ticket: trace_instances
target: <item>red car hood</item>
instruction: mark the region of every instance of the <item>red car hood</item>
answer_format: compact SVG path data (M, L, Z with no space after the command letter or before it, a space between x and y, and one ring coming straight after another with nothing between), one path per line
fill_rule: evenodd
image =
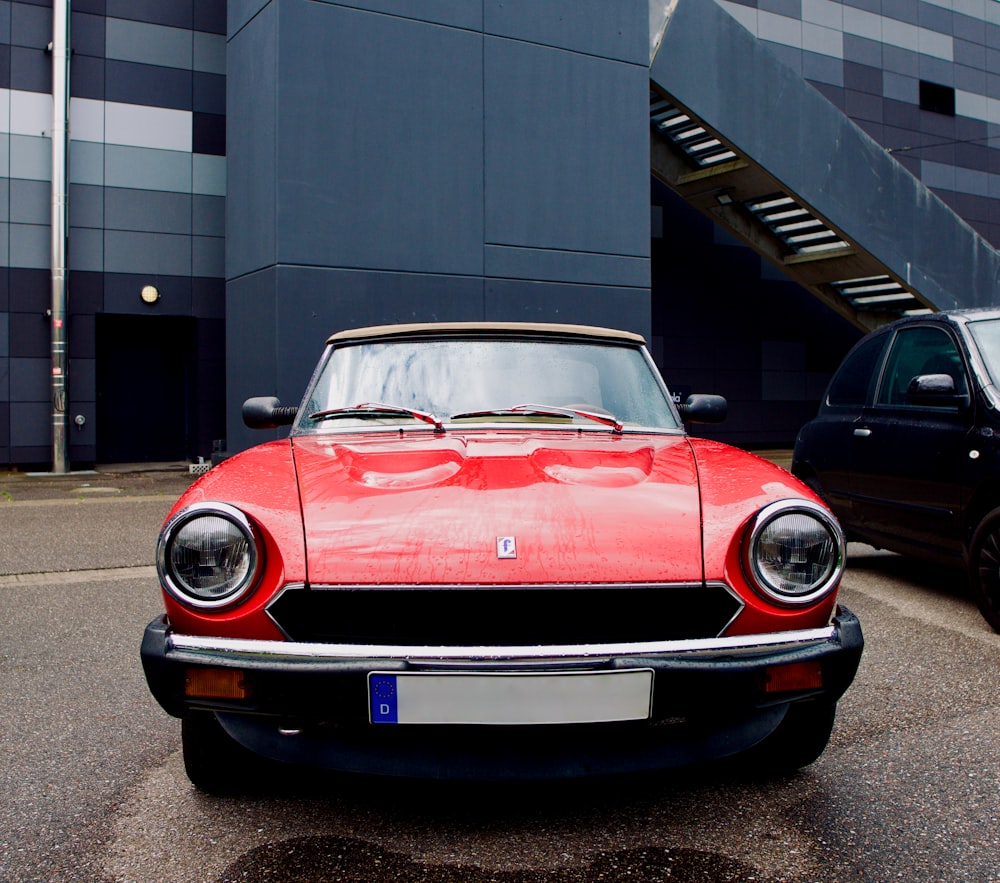
M315 584L462 584L689 581L702 579L702 547L697 473L690 443L684 437L587 435L573 433L457 435L452 432L440 439L416 434L391 438L293 438L293 451L302 504L309 580ZM503 546L517 557L501 557Z

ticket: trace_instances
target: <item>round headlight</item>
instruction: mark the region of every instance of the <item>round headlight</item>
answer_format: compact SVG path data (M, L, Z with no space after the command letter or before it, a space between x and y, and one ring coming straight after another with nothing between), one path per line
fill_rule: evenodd
M183 510L170 520L161 533L158 545L157 564L161 580L166 589L179 600L194 607L209 608L232 603L250 590L256 582L262 560L261 550L256 533L246 515L228 504L216 503L199 503Z
M801 500L783 500L764 507L753 520L744 545L744 563L755 587L768 599L786 605L803 605L815 602L836 588L843 570L845 542L839 524L827 510L811 501Z

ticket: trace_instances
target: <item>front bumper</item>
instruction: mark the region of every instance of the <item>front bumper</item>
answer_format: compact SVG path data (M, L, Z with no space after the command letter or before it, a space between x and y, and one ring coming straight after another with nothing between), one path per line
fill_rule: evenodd
M279 761L334 770L428 778L529 779L634 772L708 762L745 751L774 733L794 705L832 708L854 678L864 646L860 623L850 611L842 607L829 627L785 633L627 645L511 647L386 647L224 639L174 634L161 617L146 627L141 653L149 689L171 716L213 712L230 738L256 754ZM530 673L629 672L652 671L649 719L609 723L506 725L375 725L369 695L370 673ZM238 700L189 695L194 670L236 671L249 692ZM815 682L804 684L783 680L781 672L809 671Z
M369 724L368 674L372 673L457 672L593 672L649 669L654 673L650 720L747 712L806 699L835 702L852 682L862 654L863 638L859 621L847 608L840 608L832 624L824 628L771 634L635 644L515 647L405 647L314 644L191 636L173 633L162 617L146 627L140 654L151 693L169 714L179 717L193 710L271 717L291 729L314 724ZM247 686L247 698L233 699L190 694L186 687L192 669L238 669ZM774 668L809 663L821 670L819 683L777 692L765 685Z

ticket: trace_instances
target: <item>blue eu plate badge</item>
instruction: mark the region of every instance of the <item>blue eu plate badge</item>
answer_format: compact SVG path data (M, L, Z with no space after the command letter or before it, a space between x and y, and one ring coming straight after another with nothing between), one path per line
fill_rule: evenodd
M393 724L398 723L398 695L396 677L391 675L374 674L370 676L369 689L371 723L376 724Z

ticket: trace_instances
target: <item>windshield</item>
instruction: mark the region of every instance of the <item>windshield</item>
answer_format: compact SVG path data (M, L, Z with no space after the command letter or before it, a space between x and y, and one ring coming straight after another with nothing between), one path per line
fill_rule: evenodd
M991 376L995 383L1000 382L1000 319L970 321L967 326L976 344L982 358Z
M528 422L607 430L609 426L619 428L676 429L680 428L655 368L642 348L622 345L546 340L484 339L415 339L345 345L329 348L299 412L293 432L297 434L390 425L416 427L439 423Z

